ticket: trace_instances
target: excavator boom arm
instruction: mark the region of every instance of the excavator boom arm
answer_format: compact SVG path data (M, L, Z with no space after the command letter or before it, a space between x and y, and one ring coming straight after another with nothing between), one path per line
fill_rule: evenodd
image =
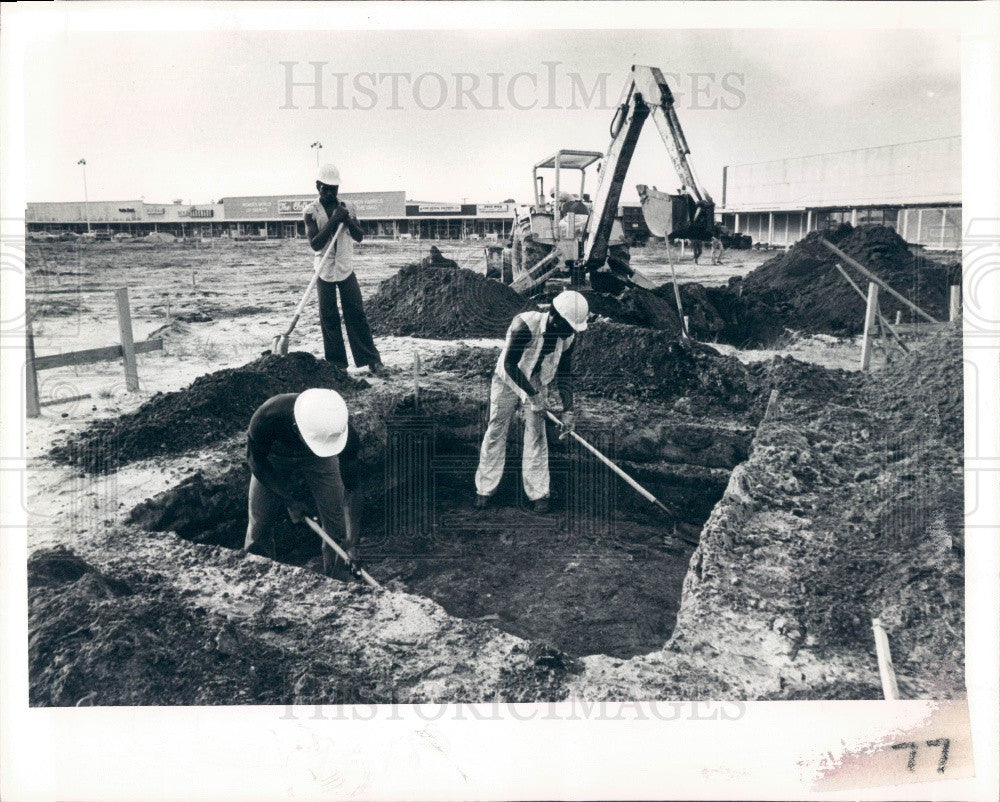
M619 109L612 124L612 139L602 165L599 185L596 194L582 262L589 268L600 266L606 260L611 229L616 215L625 177L646 117L652 116L676 171L686 191L711 225L714 212L713 200L699 183L687 158L690 152L674 107L673 96L660 69L634 64L627 102ZM615 130L620 117L624 118Z

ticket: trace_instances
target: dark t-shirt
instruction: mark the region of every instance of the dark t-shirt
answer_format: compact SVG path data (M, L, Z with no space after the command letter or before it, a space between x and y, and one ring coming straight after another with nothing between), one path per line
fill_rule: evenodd
M295 425L294 405L299 393L275 395L259 407L252 417L248 430L248 462L253 473L263 484L275 492L280 492L274 485L281 483L269 459L273 455L281 459L311 461L322 461L308 447L301 438ZM360 439L353 426L349 421L347 443L343 451L338 455L340 470L346 489L351 490L357 486L358 480L357 462L360 452Z

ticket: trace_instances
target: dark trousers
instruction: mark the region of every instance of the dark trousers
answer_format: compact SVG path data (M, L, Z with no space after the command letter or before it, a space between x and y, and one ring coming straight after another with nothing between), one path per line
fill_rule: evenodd
M357 471L346 470L342 475L338 457L301 459L281 458L273 454L268 457L281 475L284 485L295 490L304 490L311 495L323 529L337 542L343 545L354 559L358 543L358 512L356 506ZM264 486L255 476L251 475L248 503L248 525L243 550L274 557L275 548L273 526L286 510L286 501ZM324 573L330 576L341 563L335 552L324 542L322 546Z
M363 308L360 287L356 276L353 272L348 278L337 282L331 282L321 279L317 281L320 320L323 339L325 360L345 368L348 363L341 327L341 319L337 303L337 293L339 289L343 318L347 331L351 352L357 367L362 367L380 364L381 358L373 340L372 334Z

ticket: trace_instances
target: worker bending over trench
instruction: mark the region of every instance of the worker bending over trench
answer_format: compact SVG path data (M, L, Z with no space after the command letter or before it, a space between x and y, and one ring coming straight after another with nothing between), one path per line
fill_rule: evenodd
M266 548L273 559L275 549L273 529L284 507L293 523L300 523L309 505L304 495L309 494L319 516L321 525L334 541L344 543L347 554L354 562L358 543L357 493L361 474L359 462L360 438L350 422L348 409L342 397L334 390L313 388L302 392L276 395L260 406L253 415L249 424L247 458L251 472L248 507L249 515L244 551L259 554ZM324 574L332 577L347 568L325 541L322 547Z
M586 329L589 309L586 299L575 291L565 291L556 296L549 311L528 311L515 316L507 332L505 345L498 359L491 385L489 423L482 444L476 477L476 508L483 509L501 481L506 457L506 440L510 423L519 406L524 410L524 439L522 465L523 487L536 512L547 512L549 503L550 483L545 418L548 407L549 386L555 380L563 404L562 423L564 435L574 428L572 372L572 356L576 335Z

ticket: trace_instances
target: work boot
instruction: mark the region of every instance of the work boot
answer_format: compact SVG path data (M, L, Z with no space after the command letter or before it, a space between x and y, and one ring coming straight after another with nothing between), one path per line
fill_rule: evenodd
M375 363L369 366L369 369L372 375L380 378L384 378L388 373L387 369L380 361L379 363Z
M474 509L481 510L486 508L488 502L489 496L483 495L477 493L474 504Z
M542 514L549 512L549 497L543 497L533 502L533 509L535 513Z

